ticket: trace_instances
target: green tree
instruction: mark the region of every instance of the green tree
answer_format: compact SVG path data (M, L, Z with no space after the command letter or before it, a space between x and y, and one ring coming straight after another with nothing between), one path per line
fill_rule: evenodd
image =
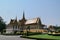
M3 33L3 30L6 29L6 25L1 16L0 18L0 32Z
M29 27L28 25L27 30L30 31L30 26Z
M30 27L29 25L27 28L27 31L26 35L28 36L29 35Z

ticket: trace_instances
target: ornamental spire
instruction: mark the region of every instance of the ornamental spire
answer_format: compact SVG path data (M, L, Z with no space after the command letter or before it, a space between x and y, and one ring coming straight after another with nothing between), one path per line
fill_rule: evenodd
M25 19L25 15L23 10L23 19Z

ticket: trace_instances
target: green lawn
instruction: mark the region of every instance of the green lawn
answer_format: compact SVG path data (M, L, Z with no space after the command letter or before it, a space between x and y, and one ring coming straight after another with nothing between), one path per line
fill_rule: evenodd
M60 40L60 36L54 36L46 34L43 34L39 35L35 35L27 36L33 38L38 38L49 39L59 39Z

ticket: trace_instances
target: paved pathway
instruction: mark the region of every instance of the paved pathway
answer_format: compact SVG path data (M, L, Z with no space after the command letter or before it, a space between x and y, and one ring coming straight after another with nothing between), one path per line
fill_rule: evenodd
M20 36L10 36L0 35L0 40L33 40L35 39L30 39L24 38L20 38Z

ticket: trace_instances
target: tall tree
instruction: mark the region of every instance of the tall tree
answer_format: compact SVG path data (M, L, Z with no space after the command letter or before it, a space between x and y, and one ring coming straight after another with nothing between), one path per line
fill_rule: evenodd
M6 29L6 25L1 16L0 18L0 32L3 32L4 29Z

